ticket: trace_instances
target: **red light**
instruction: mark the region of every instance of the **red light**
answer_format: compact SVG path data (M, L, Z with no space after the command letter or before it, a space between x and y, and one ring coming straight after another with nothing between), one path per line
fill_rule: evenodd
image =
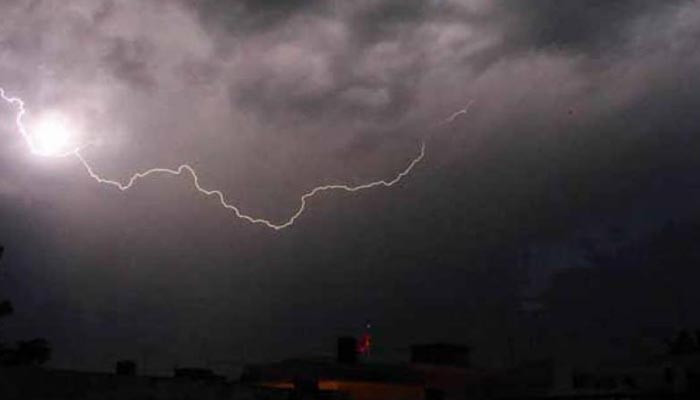
M365 333L360 339L357 346L357 351L359 354L368 355L370 351L371 347L371 336L369 333Z

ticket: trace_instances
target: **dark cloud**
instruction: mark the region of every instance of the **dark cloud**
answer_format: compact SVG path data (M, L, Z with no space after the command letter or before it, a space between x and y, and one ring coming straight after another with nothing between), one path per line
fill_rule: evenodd
M676 9L688 4L687 0L672 1L668 2L623 0L607 1L601 0L583 1L565 5L555 0L546 0L535 5L531 2L503 2L503 6L520 20L520 26L515 25L513 39L522 41L525 46L531 45L540 48L560 48L587 51L598 49L606 49L614 51L625 38L629 24L637 18L649 15L663 15L666 11Z
M252 33L258 31L272 29L284 22L291 17L304 11L309 12L319 9L325 2L317 0L247 0L232 2L225 2L212 0L197 1L195 8L200 14L206 24L216 23L229 31L239 33Z
M642 346L654 344L663 348L680 327L696 326L700 321L700 315L692 305L698 302L698 294L693 283L697 281L698 271L694 267L699 257L696 244L700 236L696 222L686 222L681 224L668 224L655 230L651 233L614 247L612 251L591 253L596 259L593 267L569 269L556 274L550 287L541 298L546 308L543 316L569 338L568 344L553 334L545 340L558 342L561 352L572 353L579 357L587 351L601 347L618 357L640 356Z
M107 53L101 62L108 67L116 78L123 81L132 86L137 90L153 90L156 84L156 78L153 76L148 64L148 57L152 50L153 45L143 38L134 40L128 40L121 38L115 38L108 47Z

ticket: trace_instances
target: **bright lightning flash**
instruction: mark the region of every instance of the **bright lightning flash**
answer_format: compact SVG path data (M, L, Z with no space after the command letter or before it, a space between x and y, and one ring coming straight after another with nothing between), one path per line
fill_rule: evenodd
M54 156L64 154L72 150L73 132L66 117L56 112L52 112L44 115L40 116L36 123L29 129L31 141L33 142L34 147L40 155L49 156Z
M81 149L75 142L75 132L67 117L59 113L54 112L43 114L32 124L26 125L23 118L27 115L24 100L7 95L4 89L0 87L0 98L17 109L15 121L18 130L23 137L32 154L49 157L62 157L75 156L86 170L89 176L99 183L114 187L123 192L133 187L138 181L151 175L172 175L179 176L185 173L190 175L196 190L207 197L215 197L222 207L232 212L238 218L253 224L259 224L277 231L287 228L293 225L306 209L308 200L320 193L330 191L356 192L377 187L391 187L398 183L412 171L416 165L422 161L425 155L425 141L421 142L419 154L411 160L409 164L392 179L374 181L369 183L353 186L337 184L318 186L300 196L300 204L296 211L284 222L276 223L267 219L255 217L242 213L238 207L228 201L222 191L215 189L206 189L201 185L195 169L188 164L183 164L174 169L168 168L155 168L142 172L135 173L126 183L104 178L97 173L81 153ZM467 113L473 102L471 100L463 109L459 110L434 126L435 127L451 124L459 116Z

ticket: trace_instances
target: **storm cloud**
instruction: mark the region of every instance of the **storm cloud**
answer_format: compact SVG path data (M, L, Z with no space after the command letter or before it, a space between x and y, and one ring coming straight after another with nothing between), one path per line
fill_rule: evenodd
M327 193L314 199L296 226L280 234L246 224L192 191L185 178L147 179L126 195L93 182L75 161L31 158L12 123L14 109L0 107L0 217L0 238L8 252L2 284L18 309L12 332L42 331L55 344L57 365L76 365L85 354L90 364L102 368L123 353L151 352L154 366L200 362L210 354L230 354L231 360L273 358L316 351L369 317L377 322L379 346L422 340L471 341L492 363L501 360L505 336L518 326L524 272L515 268L524 248L575 242L580 232L605 231L613 224L648 230L668 219L696 218L699 129L700 6L694 1L488 1L484 0L223 1L3 1L0 7L0 86L25 100L30 110L58 109L74 118L88 147L84 154L102 174L119 180L152 166L196 165L205 186L220 188L247 213L281 221L295 211L301 194L322 183L360 183L393 176L417 154L422 139L428 142L425 162L401 186L356 194ZM471 111L448 126L433 127L473 99Z

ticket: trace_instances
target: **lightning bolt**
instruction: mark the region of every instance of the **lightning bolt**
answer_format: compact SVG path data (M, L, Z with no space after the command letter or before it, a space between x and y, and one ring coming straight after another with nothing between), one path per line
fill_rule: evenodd
M280 231L293 225L302 214L306 211L309 200L322 192L337 191L342 191L351 193L378 187L391 187L397 184L404 178L424 159L426 150L426 141L422 140L418 155L413 158L408 165L390 180L379 180L355 186L340 184L330 184L316 187L301 195L299 205L295 212L285 221L276 223L268 219L250 216L242 212L240 208L228 201L224 193L217 189L208 189L202 186L196 171L190 164L183 164L174 169L168 168L155 168L133 174L125 183L104 178L97 173L82 154L82 148L79 147L61 154L53 154L52 157L76 157L91 178L99 183L111 186L123 192L129 190L140 180L153 175L167 175L180 176L187 173L191 178L194 188L206 197L213 197L217 199L221 207L232 212L238 218L253 224L262 225L276 231ZM37 147L22 121L27 113L24 101L20 98L9 96L4 89L0 86L0 97L17 109L15 120L16 126L33 155L45 155ZM464 108L455 112L434 126L437 127L453 123L459 116L467 113L474 101L469 101Z
M462 109L458 110L445 119L436 125L439 127L440 126L448 125L454 122L458 117L462 115L466 115L473 104L475 100L469 100L467 104Z

